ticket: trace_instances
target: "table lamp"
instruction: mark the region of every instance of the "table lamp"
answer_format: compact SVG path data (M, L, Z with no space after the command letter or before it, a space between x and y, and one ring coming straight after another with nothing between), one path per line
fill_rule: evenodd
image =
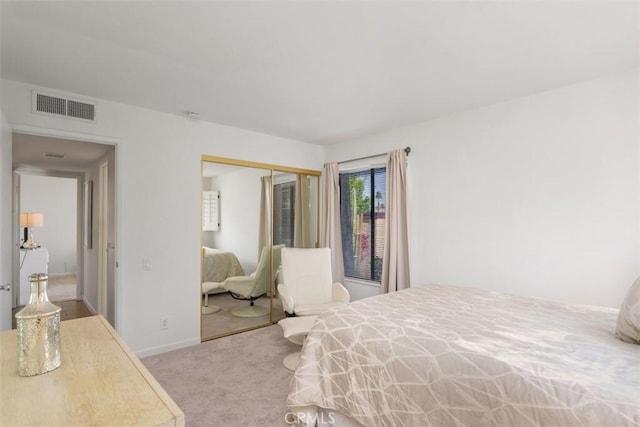
M24 227L24 240L21 248L26 249L36 249L40 247L38 243L33 240L33 234L31 229L35 227L43 227L43 214L41 213L26 212L20 214L20 227Z

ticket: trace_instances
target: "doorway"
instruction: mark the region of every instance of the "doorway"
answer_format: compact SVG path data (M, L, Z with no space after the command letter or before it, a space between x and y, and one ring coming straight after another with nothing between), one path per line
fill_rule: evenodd
M45 214L43 227L32 229L36 242L40 236L41 246L48 250L49 298L65 310L64 306L75 307L63 317L72 319L78 304L82 304L91 314L102 314L115 327L115 271L108 271L116 266L103 260L109 253L114 254L116 246L115 209L115 145L45 136L14 131L12 135L12 155L14 175L14 241L19 242L24 238L23 229L19 228L19 214L29 209L49 212ZM20 275L21 251L16 249L14 261L14 307L20 303ZM53 182L57 184L64 183L74 187L74 195L50 190ZM65 240L67 249L72 246L75 254L75 263L69 250L62 251L53 249L62 245ZM64 229L51 220L63 217L67 222ZM35 195L29 196L31 189Z
M20 214L33 213L38 214L42 220L40 226L29 230L33 240L40 246L35 249L20 249L20 261L21 285L29 285L22 276L37 272L33 269L45 269L48 271L36 271L47 273L49 277L48 292L49 299L53 302L81 299L78 284L78 249L77 245L78 219L78 178L27 173L20 173L19 196ZM19 305L24 305L28 300L30 289L20 285L18 292ZM39 255L47 265L36 265L38 256L33 255ZM24 234L21 240L25 239Z

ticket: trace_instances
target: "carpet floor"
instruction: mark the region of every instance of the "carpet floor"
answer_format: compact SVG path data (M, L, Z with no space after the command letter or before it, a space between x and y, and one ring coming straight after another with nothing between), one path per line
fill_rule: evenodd
M231 312L232 308L249 306L249 302L240 300L233 299L229 293L227 292L208 296L210 306L217 306L221 310L212 314L201 315L202 337L204 339L251 327L264 326L271 323L268 315L250 318L234 316ZM284 317L281 301L277 298L273 298L273 322L276 322ZM254 302L255 305L269 308L270 301L268 297L263 297Z
M289 382L293 373L285 368L282 361L287 354L300 350L300 346L294 344L283 338L283 333L279 324L205 342L199 345L173 351L142 359L143 363L185 414L187 427L208 426L243 427L252 426L289 427L285 420L287 410L285 405Z

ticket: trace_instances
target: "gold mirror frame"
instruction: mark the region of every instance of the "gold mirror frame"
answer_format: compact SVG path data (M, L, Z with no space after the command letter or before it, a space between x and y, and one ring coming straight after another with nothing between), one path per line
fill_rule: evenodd
M275 172L281 172L306 175L317 179L316 192L316 236L315 247L318 247L320 231L320 181L321 171L251 161L208 155L201 155L201 162L200 185L200 213L201 218L199 226L200 228L200 246L199 250L200 258L200 269L199 300L198 312L200 316L200 332L201 342L248 331L268 326L276 323L273 313L273 297L275 290L273 280L271 282L271 292L269 298L269 320L263 324L242 328L211 336L203 336L203 315L201 311L203 294L202 291L202 278L204 273L203 250L204 243L202 230L203 216L203 200L202 195L205 190L204 185L204 173L205 163L215 163L227 165L258 169L262 169L271 173L272 189L274 185L273 178ZM269 265L270 277L274 278L274 273L272 263ZM270 227L273 238L273 219L274 215L272 213Z

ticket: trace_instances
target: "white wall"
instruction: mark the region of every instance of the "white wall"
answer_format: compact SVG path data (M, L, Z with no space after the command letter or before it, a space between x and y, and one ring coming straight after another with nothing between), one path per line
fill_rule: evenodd
M117 299L116 327L123 339L141 356L200 342L200 172L200 155L205 154L320 170L323 154L322 147L206 122L106 101L98 101L98 123L89 123L31 113L31 86L13 81L3 80L2 109L11 125L30 126L76 133L79 138L90 141L95 136L119 140L116 152L116 173L118 241ZM151 257L152 269L146 272L142 267L142 257ZM169 329L160 331L161 317L168 318ZM8 214L8 208L3 208L3 215Z
M640 184L638 180L640 135L638 69L434 120L370 137L328 147L327 159L339 161L411 146L409 159L411 276L413 285L432 283L465 285L579 303L618 307L630 285L639 273Z
M219 176L216 181L217 187L213 189L220 191L220 220L221 225L219 231L214 232L214 243L216 248L233 252L240 262L247 275L254 272L258 263L259 253L258 244L259 240L258 236L260 213L261 177L270 174L269 170L249 168L239 168L239 170Z
M21 174L20 181L20 206L21 212L43 212L44 223L42 228L32 228L34 240L49 250L49 262L48 271L50 275L56 275L76 272L77 256L76 248L77 230L77 179L68 178ZM23 236L23 228L19 234Z

